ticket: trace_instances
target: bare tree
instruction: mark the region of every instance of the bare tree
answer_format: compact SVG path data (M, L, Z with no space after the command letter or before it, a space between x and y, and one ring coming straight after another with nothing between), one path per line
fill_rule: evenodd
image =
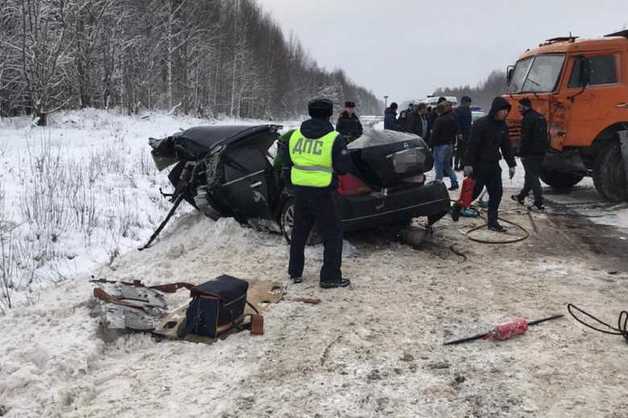
M356 85L341 71L330 73L318 67L293 35L287 39L272 18L253 0L0 0L0 108L0 115L32 113L40 124L45 124L47 114L61 108L85 107L122 108L131 114L146 109L179 109L205 116L230 115L236 117L283 117L304 114L308 99L324 94L339 104L345 99L357 101L363 113L377 112L382 105L371 92Z
M22 56L23 76L32 104L33 113L38 125L46 125L48 114L60 109L67 105L70 99L66 94L66 90L61 88L67 80L64 67L70 61L70 57L67 53L72 43L71 35L68 29L70 9L73 5L70 1L60 0L53 1L37 0L21 0L21 31L19 44L12 46L19 50Z
M73 38L75 41L73 46L72 57L74 62L73 71L74 69L73 79L78 89L79 104L81 108L92 106L96 89L93 78L99 71L94 67L96 63L96 48L101 37L104 26L107 20L103 17L110 12L113 0L86 0L76 4L76 8L73 12L72 21Z

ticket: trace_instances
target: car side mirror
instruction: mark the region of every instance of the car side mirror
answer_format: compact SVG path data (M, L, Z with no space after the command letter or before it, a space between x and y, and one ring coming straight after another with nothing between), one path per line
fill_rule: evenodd
M507 67L506 76L507 74L507 85L509 86L511 83L514 73L514 69L515 67L511 65Z

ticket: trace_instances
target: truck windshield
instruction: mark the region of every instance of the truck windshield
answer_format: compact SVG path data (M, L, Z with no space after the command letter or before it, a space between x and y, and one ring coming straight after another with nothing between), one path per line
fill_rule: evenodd
M531 92L550 92L555 90L562 70L565 59L564 55L553 54L555 55L541 55L522 60L517 63L514 71L510 85L510 92L514 93Z

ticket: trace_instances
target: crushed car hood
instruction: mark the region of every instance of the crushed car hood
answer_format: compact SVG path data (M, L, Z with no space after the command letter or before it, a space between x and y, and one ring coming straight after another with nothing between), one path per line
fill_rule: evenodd
M175 163L183 160L194 161L202 158L210 152L244 141L259 139L260 134L277 132L282 126L268 124L270 125L244 126L203 126L191 128L162 139L151 138L149 142L152 149L151 153L158 169L162 170ZM259 144L267 147L271 144Z

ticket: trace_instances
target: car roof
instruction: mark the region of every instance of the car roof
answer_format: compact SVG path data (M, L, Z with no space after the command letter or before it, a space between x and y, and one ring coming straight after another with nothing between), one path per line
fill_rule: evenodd
M274 133L282 127L278 125L267 124L265 125L227 125L201 126L190 128L176 135L177 137L186 139L208 148L208 149L218 144L229 145L251 136L266 132Z

